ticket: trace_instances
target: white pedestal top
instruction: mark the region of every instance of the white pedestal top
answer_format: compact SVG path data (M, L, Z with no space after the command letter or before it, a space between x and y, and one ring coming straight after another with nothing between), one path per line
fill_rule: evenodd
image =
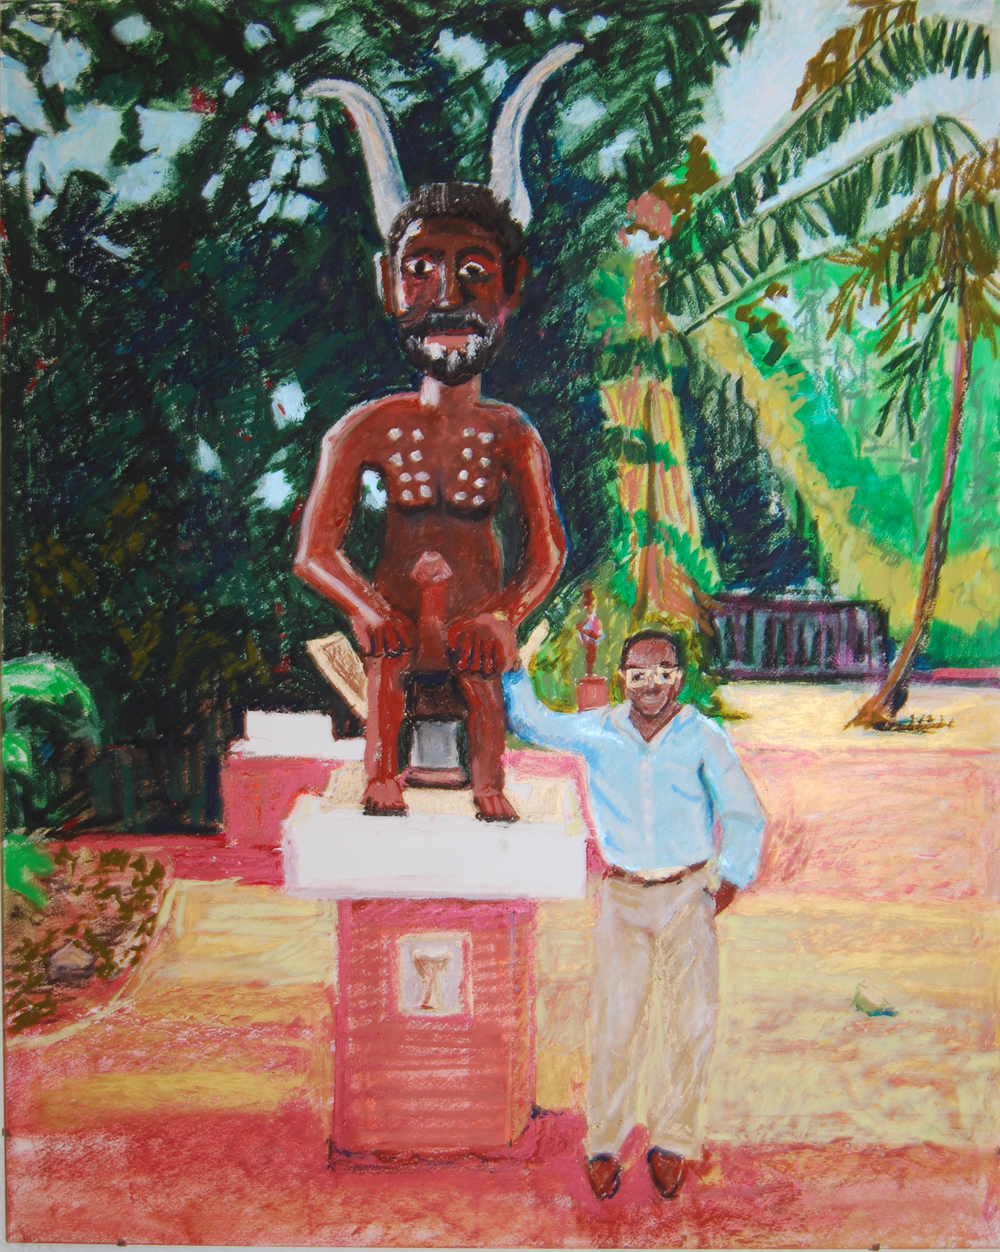
M586 835L571 782L560 778L508 778L506 794L522 817L517 823L485 823L475 819L470 792L408 789L405 794L410 811L406 817L367 817L359 804L363 776L358 766L348 765L333 774L327 795L301 794L282 828L286 892L302 897L340 899L397 898L527 899L532 900L583 899L586 894Z
M319 712L289 713L247 710L245 725L245 737L231 742L230 754L243 757L276 757L338 761L359 761L363 759L365 742L363 738L340 740L334 739L329 715Z

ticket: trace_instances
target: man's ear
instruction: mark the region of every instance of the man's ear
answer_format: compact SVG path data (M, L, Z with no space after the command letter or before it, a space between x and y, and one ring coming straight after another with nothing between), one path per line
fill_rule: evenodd
M522 288L528 272L528 259L522 256L518 261L512 291L508 301L508 305L511 311L515 310L519 307L522 292Z
M392 316L394 312L391 299L392 283L391 264L385 253L379 252L374 256L376 286L386 314Z

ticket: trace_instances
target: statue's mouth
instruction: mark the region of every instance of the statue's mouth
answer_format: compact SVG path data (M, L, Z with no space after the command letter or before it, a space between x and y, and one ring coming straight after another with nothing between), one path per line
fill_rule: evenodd
M400 326L404 348L413 363L424 372L452 385L463 382L480 373L490 364L496 354L502 333L502 321L487 322L472 310L435 311L409 326Z
M467 349L476 332L471 329L432 333L424 337L423 341L425 345L430 346L438 345L448 351L463 351Z

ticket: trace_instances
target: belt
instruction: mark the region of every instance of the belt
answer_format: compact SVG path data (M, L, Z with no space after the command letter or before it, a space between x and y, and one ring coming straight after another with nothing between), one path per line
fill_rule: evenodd
M609 876L636 886L647 887L677 883L701 869L707 864L707 860L682 868L670 876L653 878L634 873L613 865L609 867Z

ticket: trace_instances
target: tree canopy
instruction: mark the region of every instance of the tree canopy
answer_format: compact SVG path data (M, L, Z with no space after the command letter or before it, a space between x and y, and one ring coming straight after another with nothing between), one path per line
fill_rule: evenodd
M303 99L303 88L319 77L351 77L372 89L387 106L410 185L447 177L483 179L491 125L520 72L558 42L579 38L587 51L539 101L528 122L524 163L536 213L529 238L534 274L510 343L486 382L489 392L519 405L535 420L552 456L557 493L572 547L564 579L572 583L608 556L615 536L614 458L608 453L596 382L601 344L589 325L594 264L613 244L628 201L679 161L715 72L756 28L758 3L621 2L607 18L592 0L541 11L519 4L243 0L224 4L88 0L58 9L54 24L29 5L5 6L6 343L4 472L9 506L3 541L7 653L44 652L72 660L97 699L110 746L124 745L116 770L147 775L123 817L137 826L165 804L196 825L219 817L212 761L233 729L230 710L252 703L290 706L329 698L304 651L304 640L338 626L337 615L290 575L296 526L321 435L351 404L409 384L412 377L376 298L371 265L379 245L358 145L340 105ZM350 534L354 559L369 564L380 523L378 484L367 485ZM127 799L135 778L116 784Z

